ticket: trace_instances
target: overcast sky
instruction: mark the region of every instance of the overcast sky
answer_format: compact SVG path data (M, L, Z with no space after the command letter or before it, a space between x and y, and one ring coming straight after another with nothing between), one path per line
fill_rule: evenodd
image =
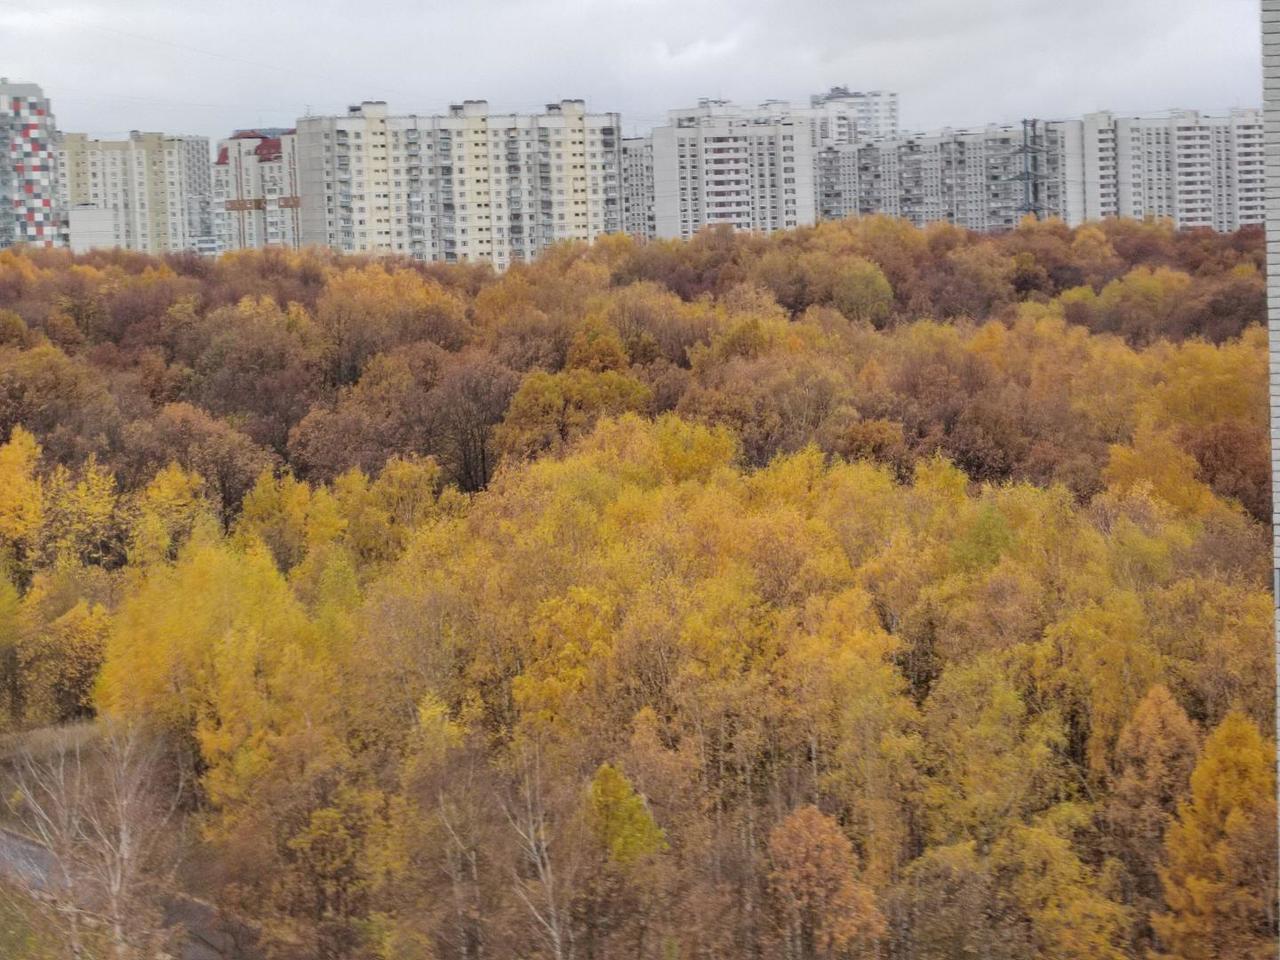
M799 100L834 84L899 91L902 126L915 130L1035 117L1068 117L1103 108L1132 113L1186 106L1208 110L1261 102L1258 0L449 0L0 0L0 75L39 83L50 97L61 129L114 137L132 129L224 136L237 127L292 124L303 112L336 112L361 99L386 99L394 112L432 113L463 99L488 99L494 108L528 110L565 97L583 97L592 109L621 111L629 134L660 123L665 111L711 95L749 103L771 98Z

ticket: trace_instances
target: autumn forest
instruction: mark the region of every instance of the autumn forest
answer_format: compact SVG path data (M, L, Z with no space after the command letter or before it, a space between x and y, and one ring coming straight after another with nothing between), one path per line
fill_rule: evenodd
M1276 825L1266 330L1261 230L1226 235L1120 220L1076 228L1034 220L996 237L873 217L762 238L710 230L689 242L567 244L511 270L353 258L317 251L155 258L125 253L0 252L0 717L4 828L43 845L52 865L29 903L65 955L140 960L184 935L171 903L179 889L228 930L224 955L292 960L1040 960L1264 960L1276 957Z

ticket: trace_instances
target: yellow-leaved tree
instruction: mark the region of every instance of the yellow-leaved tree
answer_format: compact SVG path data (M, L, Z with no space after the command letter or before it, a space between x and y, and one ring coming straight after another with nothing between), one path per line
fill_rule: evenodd
M1276 956L1278 931L1275 893L1277 872L1275 747L1245 715L1233 711L1209 736L1191 777L1191 799L1180 806L1176 822L1168 830L1165 845L1166 864L1161 873L1167 911L1151 918L1159 945L1157 955L1168 960L1267 960Z
M18 426L12 430L9 440L0 447L0 550L4 550L3 561L10 569L15 580L25 583L30 574L43 520L43 484L37 472L41 454L40 445L32 434Z

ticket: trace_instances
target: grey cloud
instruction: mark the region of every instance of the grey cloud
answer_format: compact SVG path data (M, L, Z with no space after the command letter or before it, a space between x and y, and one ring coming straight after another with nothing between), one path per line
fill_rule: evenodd
M362 98L383 97L397 110L427 112L465 98L484 97L503 109L530 109L565 96L583 97L595 108L621 110L630 130L659 123L667 110L712 94L751 103L768 98L801 99L834 83L900 91L904 125L921 128L1035 116L1070 116L1105 107L1129 111L1183 106L1214 109L1260 102L1257 0L690 0L428 0L224 0L216 4L191 0L0 0L0 63L5 74L41 83L53 98L61 127L105 134L145 128L223 136L234 127L289 123L307 108L330 112Z

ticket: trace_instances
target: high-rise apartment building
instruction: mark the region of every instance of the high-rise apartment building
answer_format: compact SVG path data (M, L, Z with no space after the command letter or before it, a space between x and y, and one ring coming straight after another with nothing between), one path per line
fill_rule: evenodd
M134 132L126 140L98 140L77 132L61 136L58 171L60 195L70 214L72 249L83 250L99 245L107 235L115 237L122 248L156 254L186 251L215 252L210 212L211 168L208 138Z
M212 194L211 217L217 251L271 247L298 247L300 235L300 189L296 153L296 135L293 129L270 128L238 131L218 144L217 155L212 167Z
M300 231L303 244L325 244L343 251L400 254L431 261L484 260L500 268L531 258L551 244L565 240L589 241L622 228L622 182L620 120L618 113L588 113L582 100L564 100L540 114L490 114L486 101L468 101L439 116L390 116L384 103L374 100L349 109L347 115L301 118L296 131L301 203Z
M666 237L688 237L707 224L728 223L738 229L766 232L813 223L823 209L822 192L837 189L823 177L840 163L826 151L898 134L898 94L886 91L852 91L845 87L832 87L828 92L812 96L806 107L775 99L752 108L742 108L721 100L701 100L696 108L670 112L668 124L652 132L654 235ZM649 168L627 166L628 177L649 175ZM640 186L626 183L627 197L639 195Z
M885 137L895 137L899 134L898 93L886 91L852 91L843 86L835 86L825 93L811 96L810 105L806 112L815 121L815 131L820 145L831 145Z
M645 240L655 238L653 142L650 136L623 139L622 147L623 231L638 239Z
M705 226L727 225L736 229L766 233L814 223L815 211L813 119L782 104L771 103L755 108L743 108L722 100L703 99L695 108L670 111L668 123L652 132L655 236L662 238L688 238Z
M1011 228L1029 211L1056 212L1061 205L1065 182L1062 132L1054 125L1032 120L1026 125L994 125L974 130L952 130L887 139L840 144L822 149L818 163L818 202L822 219L882 213L906 219L917 225L947 221L979 232Z
M1079 183L1062 214L1070 223L1110 216L1171 219L1179 228L1208 227L1224 232L1264 220L1264 162L1262 114L1257 109L1238 109L1216 117L1182 109L1161 117L1122 117L1103 112L1059 124L1068 140L1080 144L1071 151L1073 189Z
M1209 116L1186 110L1159 117L1125 118L1102 112L1067 121L1027 121L1021 125L995 125L975 130L953 130L825 146L818 155L818 212L823 219L885 212L921 224L943 221L982 231L1010 228L1027 212L1059 217L1072 225L1111 216L1171 219L1179 228L1206 227L1227 231L1263 220L1263 159L1261 118L1257 110L1235 110L1224 116Z
M1065 149L1066 176L1072 187L1061 210L1055 212L1072 225L1118 215L1119 203L1114 117L1107 113L1094 113L1085 116L1081 121L1061 121Z
M12 83L6 78L0 78L0 249L20 242L47 246L62 245L65 241L65 221L57 191L56 127L49 100L45 98L39 86L28 83Z

